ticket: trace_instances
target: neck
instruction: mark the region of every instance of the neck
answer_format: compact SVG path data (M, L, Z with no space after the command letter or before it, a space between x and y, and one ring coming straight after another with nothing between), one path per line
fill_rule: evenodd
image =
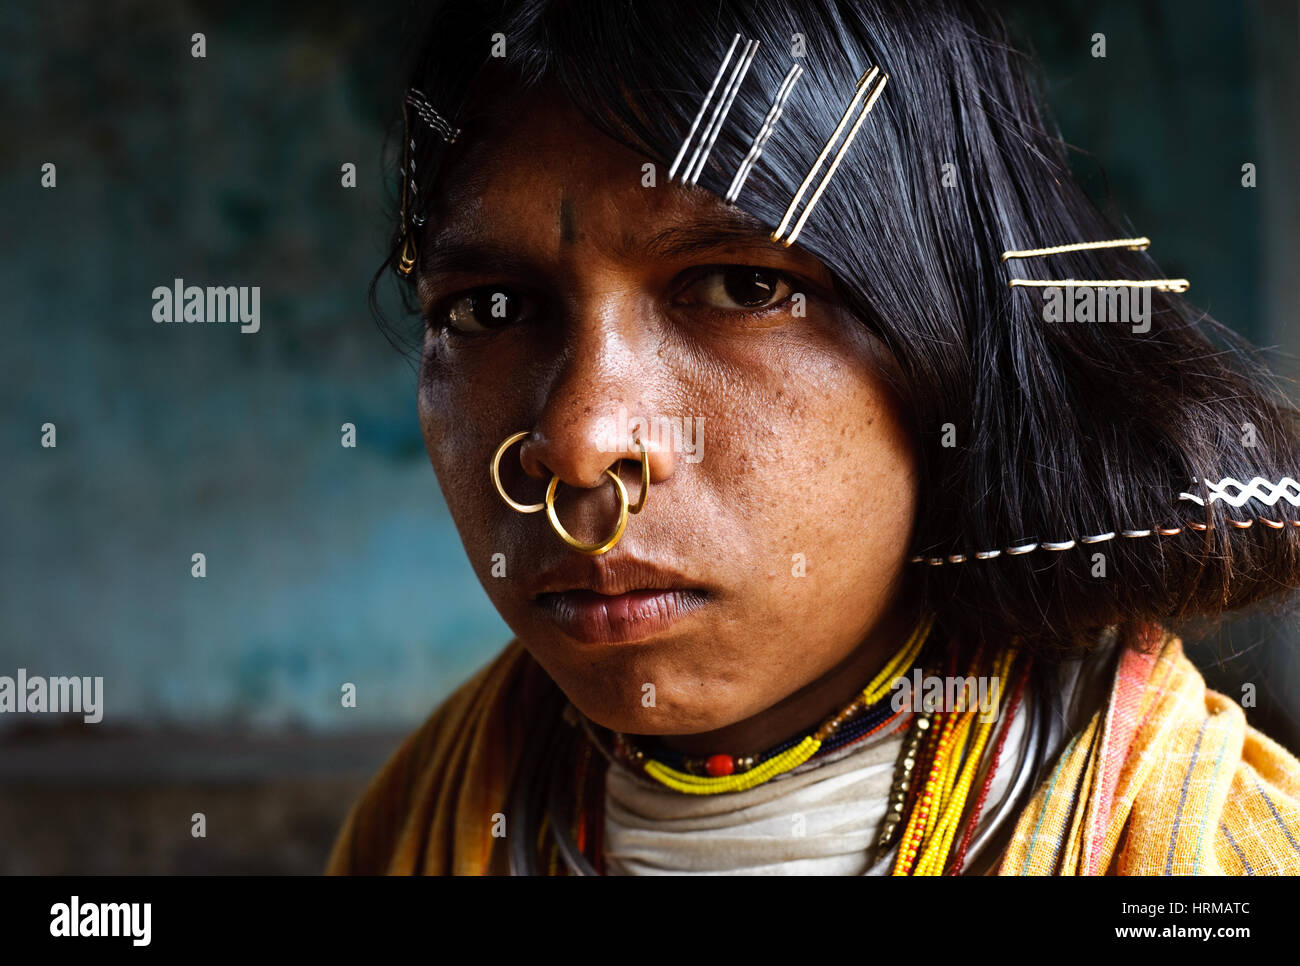
M791 737L811 731L851 702L899 649L915 626L915 614L896 606L872 630L859 646L841 662L820 677L776 704L750 717L720 729L696 734L661 736L659 740L676 751L693 756L705 756L717 753L754 754L774 746Z

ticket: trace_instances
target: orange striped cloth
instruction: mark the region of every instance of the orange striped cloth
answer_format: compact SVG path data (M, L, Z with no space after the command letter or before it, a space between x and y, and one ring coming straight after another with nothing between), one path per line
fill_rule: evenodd
M1108 702L1068 745L1018 822L998 873L1002 874L1300 874L1300 761L1246 724L1242 710L1228 698L1208 690L1174 636L1153 632L1146 651L1127 650L1120 660ZM506 801L532 715L560 697L556 686L516 640L443 703L395 752L348 814L325 870L330 874L500 874L508 872L504 845L509 834Z
M519 763L531 711L559 689L515 639L500 655L459 688L393 754L352 809L327 861L327 874L476 875L505 873L506 802L511 778Z
M1203 678L1185 656L1178 637L1148 627L1141 649L1122 653L1107 705L1095 714L1086 728L1072 739L1020 818L999 869L1000 875L1251 875L1300 873L1300 760L1247 724L1242 709L1230 699L1206 688Z

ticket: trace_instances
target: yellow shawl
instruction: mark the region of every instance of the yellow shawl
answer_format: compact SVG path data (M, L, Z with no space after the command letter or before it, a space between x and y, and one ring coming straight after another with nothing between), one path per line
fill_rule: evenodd
M1246 723L1242 710L1228 698L1209 690L1173 635L1156 634L1149 652L1127 651L1121 657L1107 703L1069 743L1017 823L998 872L1004 875L1300 874L1300 761ZM328 874L490 874L506 872L504 842L506 803L532 710L556 694L556 686L516 640L443 703L394 753L350 812L327 863Z

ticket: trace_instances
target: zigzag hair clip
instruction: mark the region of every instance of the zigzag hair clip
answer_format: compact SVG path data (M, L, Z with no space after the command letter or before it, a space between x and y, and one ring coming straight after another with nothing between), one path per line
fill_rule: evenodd
M1039 549L1062 552L1081 544L1088 545L1108 542L1117 536L1130 539L1145 538L1155 533L1164 536L1178 536L1185 528L1155 526L1148 529L1125 529L1058 541L1034 541L1002 548L980 551L970 555L960 554L933 557L920 554L910 557L909 562L938 566L963 563L970 559L989 560L1005 555L1016 556L1027 554ZM1300 483L1287 476L1276 484L1256 476L1247 485L1229 477L1215 483L1205 480L1210 496L1208 501L1189 493L1180 493L1178 499L1191 501L1203 506L1221 500L1238 509L1253 497L1272 507L1282 498L1293 506L1300 507ZM1230 518L1226 521L1231 527L1242 530L1251 528L1256 520L1274 530L1284 529L1288 524L1300 528L1300 520L1258 518L1242 521ZM1185 529L1201 532L1212 529L1212 525L1202 522L1188 522ZM1235 494L1225 490L1229 486L1237 488Z
M753 139L749 151L739 166L724 199L729 203L735 203L745 182L759 159L765 146L781 116L787 101L803 72L803 68L796 63L789 70L761 126Z

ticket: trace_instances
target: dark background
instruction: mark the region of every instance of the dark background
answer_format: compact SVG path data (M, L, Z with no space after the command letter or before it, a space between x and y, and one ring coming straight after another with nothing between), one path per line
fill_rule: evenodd
M346 808L397 742L510 637L471 572L428 465L416 421L414 374L373 326L365 291L387 238L389 191L380 151L399 93L407 4L377 0L363 4L72 2L1 7L0 302L0 674L103 675L106 713L94 727L74 716L6 715L0 718L0 872L318 872ZM1295 2L1018 2L1004 6L1044 61L1048 98L1088 186L1150 237L1164 273L1192 279L1191 298L1221 320L1272 348L1279 372L1295 377L1300 255L1300 9ZM1294 621L1267 616L1237 622L1190 647L1213 685L1239 699L1243 680L1260 689L1249 720L1294 750L1300 747L1300 684ZM261 286L262 331L244 336L232 325L155 325L151 291L179 276L188 284ZM42 423L58 425L58 448L39 447ZM191 553L207 554L207 578L191 578ZM1257 164L1258 188L1241 187L1241 164ZM342 423L357 425L357 448L340 447ZM207 815L207 838L190 837L192 813ZM40 187L43 163L57 164L57 188ZM357 708L340 706L342 683L357 685ZM207 57L190 56L192 33L206 34ZM341 187L341 164L356 164L357 187ZM1093 34L1106 34L1107 57L1092 57Z

